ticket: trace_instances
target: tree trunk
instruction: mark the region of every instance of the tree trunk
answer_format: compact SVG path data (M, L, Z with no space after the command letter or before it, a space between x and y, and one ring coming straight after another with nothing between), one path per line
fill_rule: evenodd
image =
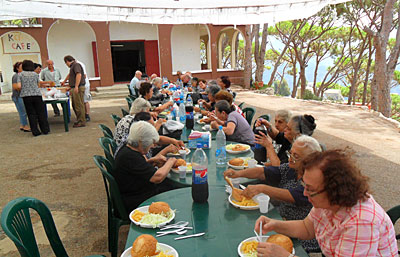
M369 53L367 65L365 78L364 82L363 97L362 101L362 105L365 105L367 101L366 102L367 96L368 83L369 79L370 69L372 62L372 55L373 51L372 46L372 39L369 35L368 39L369 43ZM371 89L371 94L372 92L372 87Z
M306 87L307 86L307 82L305 72L306 68L305 65L300 63L300 75L301 91L301 96L300 94L301 99L304 99Z
M261 43L259 46L259 50L258 55L256 61L256 65L257 65L256 69L255 78L256 81L261 81L263 80L264 64L266 48L268 32L268 24L264 24L263 27L263 29Z
M295 72L293 72L293 88L292 92L291 97L294 98L296 97L298 84L297 81L297 73Z
M358 68L354 68L354 72L353 76L349 93L348 102L347 104L351 106L352 100L354 105L355 101L356 89L358 82Z
M250 88L250 83L252 72L252 54L251 49L252 51L252 46L251 25L246 25L245 28L245 49L244 68L244 87L248 89Z

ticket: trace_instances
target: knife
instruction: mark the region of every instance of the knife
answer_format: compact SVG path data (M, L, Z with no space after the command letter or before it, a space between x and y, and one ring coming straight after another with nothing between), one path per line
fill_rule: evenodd
M205 232L201 232L203 233L194 234L180 237L174 238L174 240L179 240L193 237L197 237L201 236L205 234Z

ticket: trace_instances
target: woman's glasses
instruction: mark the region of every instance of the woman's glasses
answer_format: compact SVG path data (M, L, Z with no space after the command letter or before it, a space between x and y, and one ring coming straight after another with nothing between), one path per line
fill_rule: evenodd
M307 190L307 186L303 180L303 178L300 178L300 182L301 184L304 188L307 193L308 191L309 197L314 197L326 191L326 189L324 189L317 191L316 192L308 189Z

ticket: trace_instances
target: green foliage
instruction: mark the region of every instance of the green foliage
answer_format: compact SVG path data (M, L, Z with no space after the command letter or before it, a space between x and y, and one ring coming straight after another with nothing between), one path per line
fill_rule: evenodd
M391 94L392 106L392 114L391 118L396 119L394 120L400 121L400 95L396 94Z
M317 97L313 92L307 89L306 88L305 93L303 99L306 100L314 100L321 101L322 99L321 97Z
M286 80L287 79L283 79L283 81L274 81L273 85L274 87L275 94L278 95L285 96L289 96L291 94L290 89Z

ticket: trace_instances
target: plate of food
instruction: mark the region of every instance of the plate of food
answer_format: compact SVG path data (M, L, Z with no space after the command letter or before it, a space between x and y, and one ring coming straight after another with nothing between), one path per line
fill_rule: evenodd
M206 118L202 118L202 119L196 121L198 124L203 125L208 124L204 121L206 121Z
M238 249L238 253L240 257L257 257L257 249L256 251L258 244L257 237L251 237L244 240L239 244ZM294 249L292 240L288 237L284 235L280 234L273 234L275 235L267 236L261 236L261 241L263 242L267 242L275 244L281 246L290 253L295 254L295 249Z
M248 168L248 161L254 158L250 157L237 157L239 158L234 158L228 161L227 164L230 167L234 169L243 169Z
M186 149L180 149L176 152L172 153L167 153L167 156L180 156L179 151L180 150L186 150L186 155L187 155L192 151L188 148L184 148Z
M250 150L250 146L245 144L228 144L230 145L226 145L226 151L231 154L237 154L246 152Z
M245 198L241 201L240 202L235 200L232 196L232 194L230 194L228 198L229 203L233 205L234 207L245 210L255 210L259 209L259 206L258 201L255 196L251 199Z
M178 173L179 173L179 171L178 167L181 166L185 166L187 167L186 172L188 173L192 173L192 168L191 163L187 163L185 160L181 159L177 159L175 164L171 169L173 172Z
M142 257L146 256L153 257L179 257L178 252L172 247L166 244L158 243L156 239L152 236L147 234L143 234L138 236L134 242L132 246L127 249L122 253L121 257Z
M175 211L171 209L167 202L154 202L149 206L145 206L139 207L132 211L129 216L132 222L136 225L146 228L155 228L160 227L169 223L175 218Z

